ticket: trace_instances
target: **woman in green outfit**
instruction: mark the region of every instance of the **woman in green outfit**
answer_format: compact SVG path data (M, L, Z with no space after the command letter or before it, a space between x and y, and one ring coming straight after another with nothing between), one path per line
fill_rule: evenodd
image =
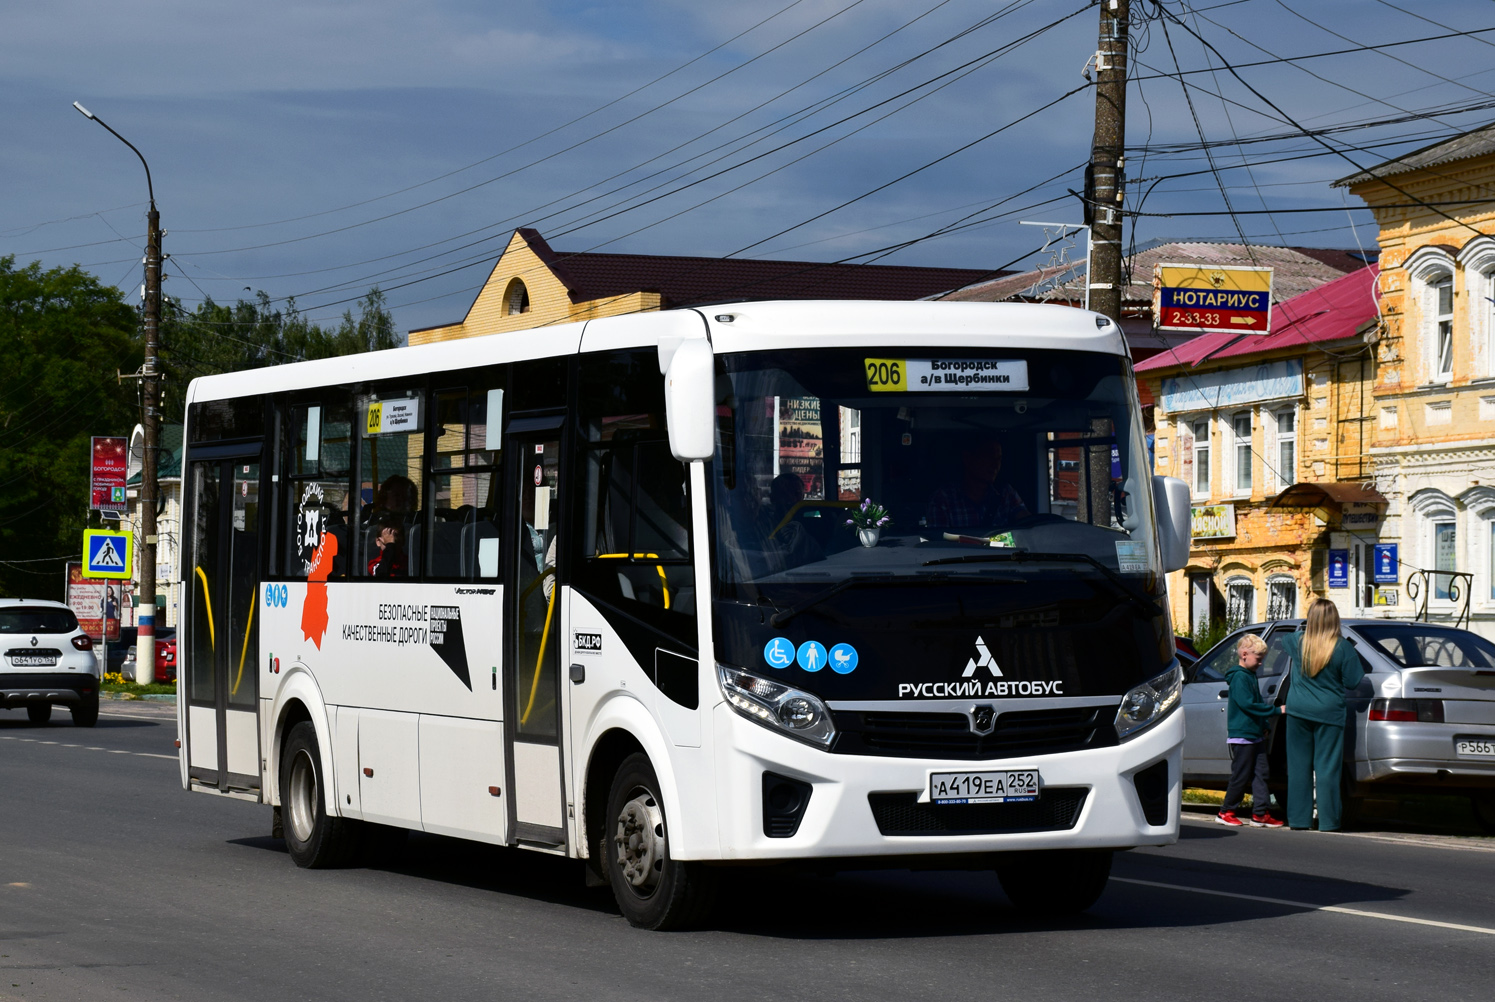
M1346 690L1357 686L1365 674L1353 646L1340 636L1340 619L1334 603L1318 598L1308 610L1304 632L1286 638L1283 645L1290 658L1290 683L1286 700L1287 822L1292 829L1309 829L1313 816L1316 784L1319 831L1339 831L1342 820L1341 774L1346 720Z

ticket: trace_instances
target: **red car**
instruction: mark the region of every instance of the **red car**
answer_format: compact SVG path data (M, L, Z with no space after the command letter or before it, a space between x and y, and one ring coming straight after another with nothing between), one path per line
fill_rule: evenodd
M154 678L157 683L170 683L175 681L177 676L177 640L174 634L168 637L158 637L155 646L156 653Z

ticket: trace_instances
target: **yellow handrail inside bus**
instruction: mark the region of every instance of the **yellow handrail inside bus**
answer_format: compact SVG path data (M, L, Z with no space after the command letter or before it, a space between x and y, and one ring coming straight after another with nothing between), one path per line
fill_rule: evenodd
M236 677L231 689L230 696L235 695L241 683L247 654L247 648L252 630L253 617L258 594L257 584L251 591L252 598L250 606L248 620L246 624L244 642L241 652L241 656Z
M605 553L596 555L596 559L660 559L657 553ZM661 580L661 585L663 593L663 604L665 609L671 609L667 577L662 564L656 564L656 569Z
M201 579L204 590L204 599L210 636L210 650L216 650L215 633L213 623L213 617L210 596L210 588L207 577L199 564L195 569L197 576Z
M553 586L549 599L547 611L537 655L536 664L526 708L521 716L520 725L526 723L533 708L537 695L544 654L551 626L556 599L559 589ZM526 594L547 577L554 577L554 569L545 572L530 589L526 589Z

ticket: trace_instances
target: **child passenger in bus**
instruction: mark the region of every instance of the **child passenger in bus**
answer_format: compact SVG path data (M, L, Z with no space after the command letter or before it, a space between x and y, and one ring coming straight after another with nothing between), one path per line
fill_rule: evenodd
M367 564L367 576L375 578L385 578L400 577L404 576L406 559L404 549L405 530L402 523L396 518L386 517L377 522L378 532L374 539L377 550Z
M1216 818L1217 823L1234 827L1249 825L1258 827L1281 828L1284 823L1270 814L1268 742L1268 722L1280 712L1279 708L1264 701L1259 694L1255 673L1267 649L1266 643L1256 633L1246 633L1237 643L1238 664L1227 670L1226 677L1229 693L1227 712L1228 747L1231 760L1231 773L1222 807ZM1239 817L1247 785L1252 787L1252 812L1250 822Z

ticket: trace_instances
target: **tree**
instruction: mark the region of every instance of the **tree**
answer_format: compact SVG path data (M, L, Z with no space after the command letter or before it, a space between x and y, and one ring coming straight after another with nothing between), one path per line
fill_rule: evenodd
M266 292L258 292L254 301L241 299L230 307L208 299L189 312L176 301L167 301L162 320L162 357L166 380L165 420L170 424L183 421L185 396L190 380L199 376L398 347L403 339L396 331L382 292L376 286L360 301L357 315L347 309L337 327L324 327L305 320L291 299L283 310L275 308Z
M81 554L81 532L89 523L90 436L127 433L138 419L138 387L117 380L116 371L133 372L143 359L136 334L137 314L118 291L76 267L43 270L38 262L16 269L14 256L0 257L0 341L4 346L4 373L0 380L0 596L62 597L63 561L49 558Z

